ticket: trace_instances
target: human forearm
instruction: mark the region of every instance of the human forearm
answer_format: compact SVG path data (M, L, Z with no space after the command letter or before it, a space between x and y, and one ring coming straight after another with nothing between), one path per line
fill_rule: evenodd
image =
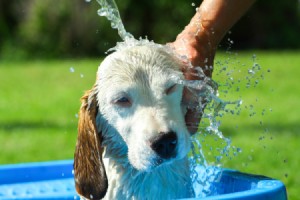
M256 0L204 0L198 10L196 14L192 19L190 24L200 23L200 29L197 34L198 37L204 37L204 33L206 38L208 36L212 46L216 47L222 39L226 33L243 15Z

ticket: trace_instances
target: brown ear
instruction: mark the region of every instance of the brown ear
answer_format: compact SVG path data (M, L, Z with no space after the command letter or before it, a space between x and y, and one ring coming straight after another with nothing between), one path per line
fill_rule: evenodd
M106 193L108 185L108 181L102 159L103 148L101 146L101 141L100 130L98 133L96 126L96 118L98 110L95 88L91 90L86 92L84 96L81 99L81 106L79 116L78 130L78 134L74 158L74 168L75 184L78 194L88 199L100 199L104 197Z

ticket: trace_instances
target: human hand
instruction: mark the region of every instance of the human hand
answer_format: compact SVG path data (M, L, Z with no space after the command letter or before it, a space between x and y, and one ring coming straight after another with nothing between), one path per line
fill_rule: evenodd
M174 50L178 54L182 57L184 62L182 70L184 75L187 80L198 80L202 78L197 75L195 67L201 67L205 75L208 77L212 77L213 62L216 50L219 43L221 41L225 34L233 25L249 8L256 0L203 0L200 6L188 25L185 28L177 37L175 41L169 44ZM196 109L188 109L187 113L185 117L187 127L191 134L196 132L201 118L202 110ZM191 104L202 103L204 102L197 102L197 99L185 88L183 97L183 101ZM192 66L191 68L188 62L190 62Z
M172 47L175 52L181 57L183 62L182 71L184 75L186 80L199 80L203 79L195 69L197 67L201 67L204 73L207 77L211 77L213 68L213 61L215 53L216 48L211 45L208 35L204 33L196 35L195 32L195 27L189 27L187 26L183 32L179 34L174 42L167 44ZM198 98L189 90L185 86L183 96L183 101L185 104L190 105L187 109L187 114L186 112L185 119L186 125L190 133L193 134L197 132L199 123L201 119L203 111L195 108L199 105Z

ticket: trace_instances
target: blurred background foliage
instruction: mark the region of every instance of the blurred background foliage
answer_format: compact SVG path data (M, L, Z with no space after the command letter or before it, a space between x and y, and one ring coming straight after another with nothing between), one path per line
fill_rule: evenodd
M100 7L95 0L88 2L84 0L21 0L0 0L0 57L8 59L24 58L93 57L102 55L120 39L116 30L113 30L106 19L97 15L97 11ZM262 1L257 1L252 8L232 29L229 36L234 42L234 49L247 49L251 48L260 49L294 49L300 47L300 4L298 0L278 1ZM146 36L150 39L160 43L166 43L174 40L176 36L190 20L201 1L185 0L162 0L156 1L142 0L138 1L130 0L116 0L121 15L127 30L137 38ZM225 38L220 48L226 48L229 47Z

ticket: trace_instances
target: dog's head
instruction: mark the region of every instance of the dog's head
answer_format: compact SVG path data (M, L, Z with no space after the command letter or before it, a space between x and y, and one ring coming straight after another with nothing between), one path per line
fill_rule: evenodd
M103 61L99 69L95 86L82 99L82 104L79 119L79 130L74 163L75 175L77 191L83 196L97 198L104 196L107 188L107 180L104 167L102 161L102 156L103 148L109 149L109 143L114 143L114 148L119 148L121 153L125 151L126 158L131 165L138 170L143 171L149 171L159 166L185 157L189 151L190 145L189 133L186 127L184 119L185 111L182 104L183 85L179 84L179 80L184 79L180 68L181 62L173 55L167 52L163 47L155 46L135 46L112 54ZM103 137L106 144L101 143Z

